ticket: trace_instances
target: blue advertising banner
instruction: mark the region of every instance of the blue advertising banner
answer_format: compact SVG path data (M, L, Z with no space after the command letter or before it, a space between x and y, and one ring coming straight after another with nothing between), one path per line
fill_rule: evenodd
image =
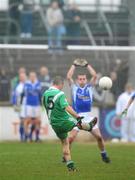
M116 116L115 109L101 109L100 112L100 119L99 126L102 134L104 138L105 139L120 138L120 132L121 120Z

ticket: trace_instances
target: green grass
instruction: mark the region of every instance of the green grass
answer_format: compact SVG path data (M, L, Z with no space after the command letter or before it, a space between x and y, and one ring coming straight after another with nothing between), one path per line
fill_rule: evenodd
M61 161L61 148L59 143L55 142L45 142L40 144L30 143L27 144L15 142L7 142L3 143L0 143L0 180L70 180L115 180L135 180L135 144L108 144L106 145L109 155L112 160L112 164L106 164L101 161L98 149L96 144L81 144L75 143L73 147L72 153L72 157L75 162L77 167L78 167L79 171L74 173L69 173L66 168L66 167Z

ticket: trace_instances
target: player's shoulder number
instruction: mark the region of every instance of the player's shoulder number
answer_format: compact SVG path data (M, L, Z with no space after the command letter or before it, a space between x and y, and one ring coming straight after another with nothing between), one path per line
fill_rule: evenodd
M47 101L47 108L51 110L54 108L54 104L53 100L54 96L48 96Z

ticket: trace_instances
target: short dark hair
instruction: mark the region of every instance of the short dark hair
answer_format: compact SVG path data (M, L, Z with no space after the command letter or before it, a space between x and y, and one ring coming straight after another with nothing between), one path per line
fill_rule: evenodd
M56 76L53 80L53 84L55 85L59 85L64 83L64 78L60 76Z
M84 77L84 75L87 76L85 73L81 73L76 75L79 76L83 75Z
M87 79L87 75L84 73L79 73L81 74L77 74L77 79L78 77L79 76L86 76Z

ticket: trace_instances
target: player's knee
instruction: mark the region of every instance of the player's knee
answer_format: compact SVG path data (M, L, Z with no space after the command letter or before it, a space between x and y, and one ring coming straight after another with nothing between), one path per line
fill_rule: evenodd
M38 117L36 120L35 118L35 123L39 125L41 124L41 121Z
M75 137L69 137L69 144L70 144L74 141Z
M28 122L26 119L24 122L24 126L27 126Z
M70 150L65 149L63 152L64 156L66 156L70 155Z
M41 120L39 119L38 118L37 124L40 125L41 124Z
M30 124L31 123L31 119L29 118L28 117L25 121L26 124Z

